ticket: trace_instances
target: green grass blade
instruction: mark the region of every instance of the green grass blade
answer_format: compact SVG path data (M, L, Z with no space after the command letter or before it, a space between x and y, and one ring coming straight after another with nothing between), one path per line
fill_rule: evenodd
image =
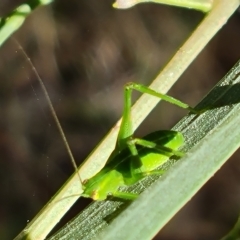
M26 4L22 4L17 10L17 14L15 14L7 19L5 25L1 28L0 29L0 46L18 29L20 28L26 17L30 12L31 11L30 7ZM23 14L18 14L21 13ZM0 21L1 23L1 18Z
M112 201L96 202L91 205L53 237L49 239L114 239L151 239L172 217L181 207L189 201L205 182L209 180L228 159L240 145L240 128L238 127L240 120L239 109L240 111L240 60L229 73L208 95L200 104L199 108L209 107L209 110L198 116L190 114L181 121L174 129L180 131L184 134L186 140L185 151L189 151L186 156L169 169L165 175L155 182L153 178L149 178L141 182L133 191L138 192L143 190L143 185L146 190L142 193L138 199L131 204L127 202ZM138 223L141 218L141 224Z
M113 5L113 7L118 8L123 8L123 9L132 7L137 4L142 3L152 2L161 4L165 4L180 7L189 8L206 12L210 11L212 6L213 2L212 0L180 0L182 1L176 0L116 0L116 1Z

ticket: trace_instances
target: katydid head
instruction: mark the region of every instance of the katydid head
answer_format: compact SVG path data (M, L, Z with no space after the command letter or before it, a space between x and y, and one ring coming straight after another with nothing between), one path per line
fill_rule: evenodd
M84 197L91 198L94 200L104 200L110 195L108 194L113 194L118 191L119 186L125 185L123 180L122 175L118 170L105 168L97 174L92 178L88 180L84 186L84 191L82 195Z

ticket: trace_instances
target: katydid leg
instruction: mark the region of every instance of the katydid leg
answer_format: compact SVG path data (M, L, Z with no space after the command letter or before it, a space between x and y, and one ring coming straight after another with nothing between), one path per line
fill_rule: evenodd
M134 156L138 155L138 152L136 146L137 145L147 148L153 149L157 150L163 154L169 157L175 155L181 157L185 156L184 155L184 153L180 151L175 150L165 146L159 145L157 143L143 139L137 138L135 138L128 141L127 144L130 150L132 155Z
M188 105L179 100L165 94L160 93L143 85L131 82L127 84L126 83L124 90L124 107L122 120L120 128L118 135L117 144L118 151L120 151L128 146L129 147L128 141L132 141L133 136L134 132L132 127L131 112L132 103L131 99L132 91L134 90L154 96L162 99L163 100L195 113L199 113L198 112ZM135 152L134 148L129 150Z

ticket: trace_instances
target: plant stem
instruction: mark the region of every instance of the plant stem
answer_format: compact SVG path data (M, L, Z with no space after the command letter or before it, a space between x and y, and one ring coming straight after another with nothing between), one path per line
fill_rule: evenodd
M137 4L142 3L152 2L157 3L170 5L180 7L189 8L206 12L210 11L212 7L213 0L180 0L182 1L176 0L116 0L116 1L113 5L113 7L123 9L132 7Z

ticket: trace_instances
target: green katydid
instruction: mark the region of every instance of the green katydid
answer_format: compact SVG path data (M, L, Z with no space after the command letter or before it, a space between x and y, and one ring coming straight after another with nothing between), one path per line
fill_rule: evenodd
M95 200L104 200L110 195L115 197L132 200L134 199L139 195L131 193L120 192L118 187L133 185L142 179L147 175L158 174L162 172L155 169L164 164L173 154L179 157L183 156L183 153L177 150L184 142L184 138L180 132L170 131L171 130L153 132L142 139L134 138L131 123L131 94L133 89L134 89L143 93L147 93L176 105L194 112L195 110L190 107L186 104L172 97L157 92L143 85L133 83L129 83L125 86L124 97L124 107L123 116L119 132L115 150L113 152L104 168L94 176L83 183L83 187L84 191L82 196L91 198Z
M149 94L189 110L194 111L191 107L175 99L163 94L161 94L144 86L132 83L128 84L125 89L125 97L123 117L118 136L116 147L105 166L95 175L86 181L82 182L74 159L62 128L56 114L45 86L31 60L17 40L13 39L26 58L37 78L44 93L53 117L55 121L68 153L81 184L81 195L96 200L104 200L110 195L124 199L134 200L139 195L131 193L126 193L118 191L121 186L128 185L132 185L142 179L147 175L161 173L161 171L154 169L164 164L173 154L180 157L184 154L177 149L184 144L184 139L181 133L172 131L160 131L150 134L143 139L134 139L131 123L131 93L133 88L141 92L145 92ZM43 239L57 222L52 220L56 213L61 213L65 202L60 203L64 198L68 198L72 196L79 196L80 194L72 194L64 196L52 201L38 218L31 223L19 236L25 235L26 232L34 238Z
M124 107L122 120L115 148L103 169L99 171L96 175L91 178L86 180L82 183L84 192L83 190L82 196L94 199L95 200L104 200L110 195L120 198L134 200L137 196L137 194L118 192L119 187L133 185L148 175L157 174L162 173L157 168L164 164L171 156L175 155L180 158L184 154L177 149L184 144L184 138L180 132L170 131L171 130L154 132L141 139L133 137L134 133L131 122L131 98L132 90L136 90L142 93L146 93L193 112L198 112L188 105L174 98L151 89L143 85L135 83L129 83L125 85L124 96ZM44 84L37 72L31 61L20 44L14 39L19 48L23 53L31 66L37 77L48 102L51 111L54 119L60 132L73 165L77 172L77 167L64 133L62 129ZM78 174L80 182L82 180Z

